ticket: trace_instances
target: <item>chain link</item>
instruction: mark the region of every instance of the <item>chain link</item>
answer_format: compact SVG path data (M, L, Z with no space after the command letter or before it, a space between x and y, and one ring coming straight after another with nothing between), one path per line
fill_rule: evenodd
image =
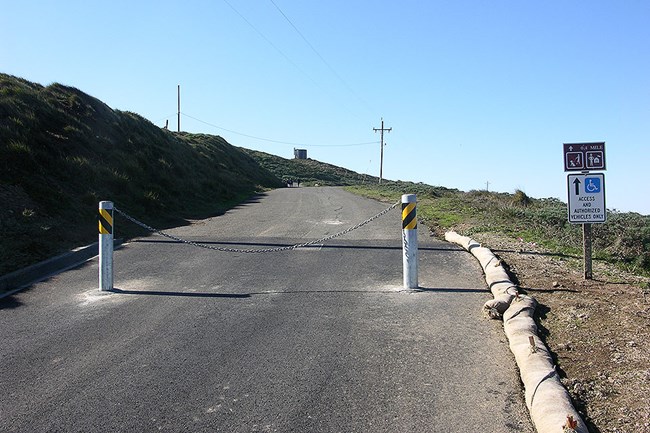
M362 227L379 218L398 206L400 202L400 200L386 209L370 218L339 233L327 236L320 239L300 244L296 244L291 246L263 249L242 249L219 247L189 240L183 239L154 228L132 217L115 206L114 210L128 220L137 225L151 232L178 242L197 247L221 252L236 253L244 253L248 254L257 253L271 253L292 250L307 247L325 242L347 234L357 229Z

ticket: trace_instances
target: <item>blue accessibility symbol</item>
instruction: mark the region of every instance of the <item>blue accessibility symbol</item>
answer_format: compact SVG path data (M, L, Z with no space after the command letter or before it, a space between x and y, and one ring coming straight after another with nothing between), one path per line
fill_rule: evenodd
M593 194L597 194L601 192L601 179L597 177L586 177L585 180L585 193Z

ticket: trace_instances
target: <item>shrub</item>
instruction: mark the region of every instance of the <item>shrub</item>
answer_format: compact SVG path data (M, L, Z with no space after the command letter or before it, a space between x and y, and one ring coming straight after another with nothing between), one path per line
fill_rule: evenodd
M527 196L527 194L522 191L518 189L514 193L513 197L512 202L515 206L519 206L528 207L532 202L531 198Z

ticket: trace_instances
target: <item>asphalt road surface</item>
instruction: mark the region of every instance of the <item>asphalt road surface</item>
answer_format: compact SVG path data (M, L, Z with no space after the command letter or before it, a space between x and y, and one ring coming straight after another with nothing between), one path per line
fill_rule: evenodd
M454 246L435 240L420 226L419 291L403 291L400 209L394 209L370 224L325 244L283 252L252 254L211 251L153 236L132 241L115 253L115 293L98 292L96 259L0 301L0 432L152 432L532 432L515 366L499 322L482 318L481 306L490 296L475 258ZM292 188L272 191L223 215L168 231L177 236L227 248L273 248L314 240L346 229L385 209L388 205L360 198L336 188ZM116 215L116 231L129 222Z

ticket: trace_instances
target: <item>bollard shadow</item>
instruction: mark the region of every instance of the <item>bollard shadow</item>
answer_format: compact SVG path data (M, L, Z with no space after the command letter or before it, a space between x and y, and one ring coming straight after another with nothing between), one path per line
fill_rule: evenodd
M232 298L237 299L246 298L250 298L250 294L234 294L212 293L186 292L165 291L133 290L126 290L117 288L113 288L110 292L118 294L132 295L153 296L181 297L196 298Z
M487 289L465 288L439 288L421 287L416 288L411 290L415 292L444 293L484 293L489 294L489 291Z

